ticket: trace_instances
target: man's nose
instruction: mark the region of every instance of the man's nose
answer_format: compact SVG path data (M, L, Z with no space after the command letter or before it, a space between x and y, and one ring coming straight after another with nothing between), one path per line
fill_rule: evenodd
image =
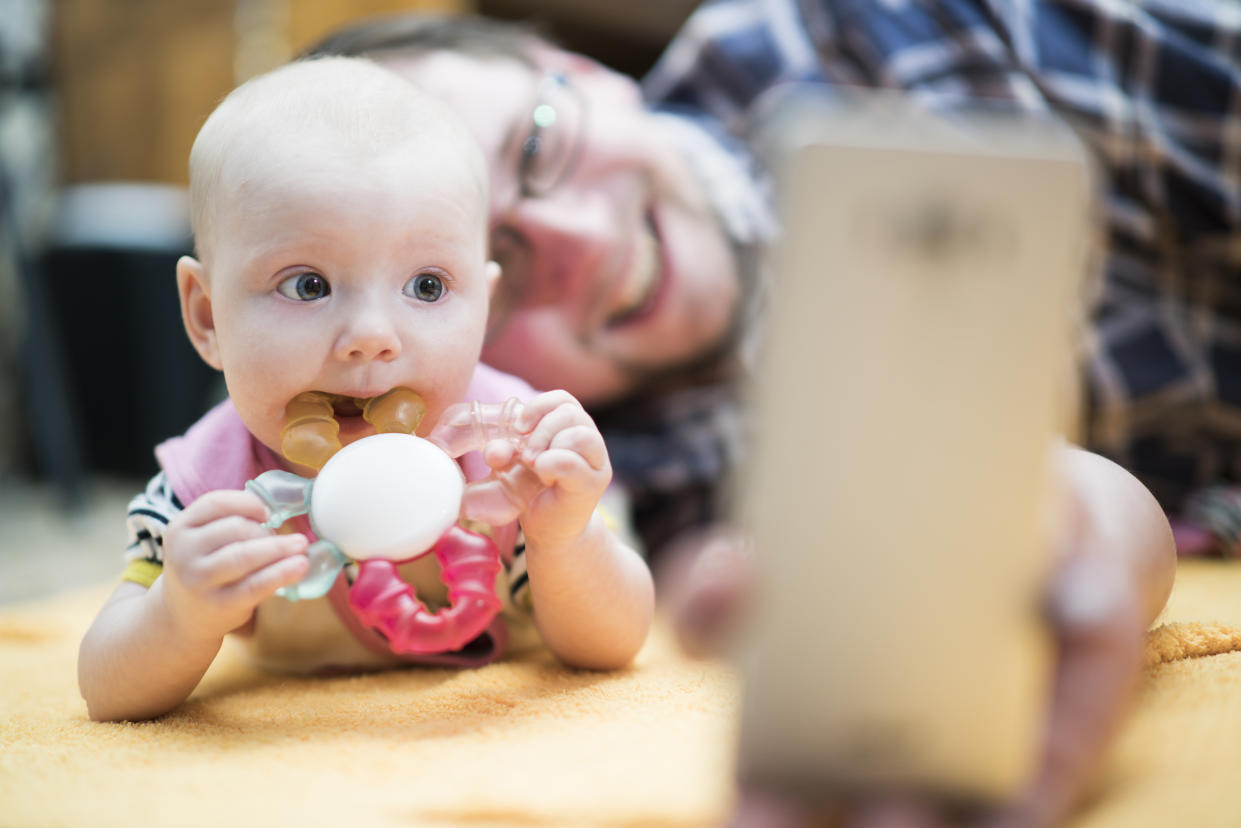
M381 302L371 298L354 302L346 317L344 325L337 340L336 351L337 357L343 361L356 362L383 361L388 362L395 360L402 352L397 322Z
M504 223L523 241L526 248L522 266L530 271L524 274L524 304L564 303L568 299L596 289L606 280L603 274L621 250L625 233L614 196L603 192L557 192L541 198L523 200L509 211Z

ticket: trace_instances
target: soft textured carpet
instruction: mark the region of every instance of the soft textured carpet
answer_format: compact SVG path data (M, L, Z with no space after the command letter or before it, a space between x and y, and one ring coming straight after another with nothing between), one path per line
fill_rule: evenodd
M0 825L7 826L398 826L652 826L713 824L727 812L737 684L731 672L719 664L683 659L659 629L631 669L608 675L565 670L545 656L530 656L472 671L412 670L356 677L292 679L253 672L228 646L189 702L159 721L142 724L98 724L87 721L74 674L77 642L107 590L98 588L0 611ZM1099 782L1096 800L1079 821L1082 826L1241 826L1241 565L1185 563L1162 626L1150 634L1146 685L1139 705Z
M1241 825L1241 563L1216 561L1183 561L1178 570L1176 587L1162 618L1148 637L1146 680L1136 712L1127 725L1100 780L1093 803L1078 821L1081 828L1128 828L1132 826L1182 826L1232 828Z

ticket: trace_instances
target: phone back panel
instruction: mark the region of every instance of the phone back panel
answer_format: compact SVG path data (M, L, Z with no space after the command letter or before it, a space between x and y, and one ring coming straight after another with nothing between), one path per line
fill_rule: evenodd
M761 569L759 596L739 655L745 681L741 743L745 773L806 785L912 785L983 797L1003 796L1033 772L1047 692L1049 651L1039 611L1051 554L1049 453L1071 398L1071 339L1089 229L1090 180L1077 144L1056 129L1040 135L985 121L961 130L915 114L889 118L839 112L796 121L781 137L780 191L783 237L776 254L775 298L751 400L757 411L755 449L739 491Z

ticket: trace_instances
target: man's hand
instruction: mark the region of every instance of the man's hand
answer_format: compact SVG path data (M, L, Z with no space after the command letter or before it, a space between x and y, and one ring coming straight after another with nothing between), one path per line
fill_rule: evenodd
M786 792L743 785L733 825L782 826L819 824L830 817L845 825L894 826L968 825L1011 828L1061 825L1082 797L1129 710L1139 678L1144 632L1170 594L1175 565L1175 548L1166 518L1150 493L1124 469L1096 455L1064 445L1057 458L1067 500L1060 546L1063 552L1047 587L1048 622L1055 642L1056 664L1038 771L1028 787L1012 801L986 813L947 815L936 802L909 796L822 801L791 798ZM685 649L697 654L721 653L727 633L745 620L745 608L757 569L747 546L728 532L706 532L682 544L672 570L660 581Z
M267 519L267 510L258 497L249 492L225 490L205 494L171 520L164 537L164 562L162 596L168 612L185 636L191 639L217 639L248 622L255 607L281 587L296 582L306 575L310 563L305 554L307 540L299 533L278 535L260 525Z

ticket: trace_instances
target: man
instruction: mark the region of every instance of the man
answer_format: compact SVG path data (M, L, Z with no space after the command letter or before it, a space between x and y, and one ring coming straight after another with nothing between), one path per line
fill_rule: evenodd
M649 91L682 114L670 118L645 111L634 82L521 32L499 40L481 32L494 26L450 22L428 25L408 18L369 23L331 38L316 51L368 55L454 104L470 124L493 162L493 251L510 276L483 359L539 385L559 385L598 405L642 393L679 424L672 440L649 440L632 428L610 447L618 467L635 456L655 485L684 484L708 489L731 459L717 424L732 417L729 392L714 381L728 378L746 311L760 305L747 258L769 229L759 187L749 175L744 153L713 129L708 107L739 132L746 128L750 105L777 80L842 78L882 86L895 70L864 65L903 35L899 15L924 14L914 31L930 31L957 13L977 25L949 54L1009 66L1004 40L984 38L992 13L971 3L946 3L925 15L927 3L850 3L851 23L871 36L859 55L844 48L859 30L830 28L837 8L827 3L744 0L708 4L694 18L651 78ZM1136 679L1142 631L1166 599L1171 584L1172 544L1166 521L1146 490L1122 470L1094 455L1066 449L1060 461L1065 483L1080 511L1064 541L1072 549L1050 592L1062 652L1044 772L1008 815L1021 823L1054 821L1066 813L1108 741ZM693 567L692 588L680 594L686 632L710 633L732 611L745 579L745 562L728 542L712 541ZM1036 82L1012 69L1014 101L1042 108ZM948 64L916 91L959 88ZM921 68L916 54L895 67ZM989 91L1001 71L977 86ZM765 800L749 796L741 810L757 805Z
M732 378L737 372L737 342L756 303L751 260L773 226L765 202L736 146L728 150L698 121L649 113L634 82L582 56L559 50L523 28L478 18L431 18L411 15L369 20L331 35L310 53L370 56L453 104L481 142L492 165L492 253L503 269L483 360L540 388L565 388L583 401L597 418L613 454L616 476L630 494L636 523L649 549L657 551L681 530L717 519L718 482L734 463L742 437Z

